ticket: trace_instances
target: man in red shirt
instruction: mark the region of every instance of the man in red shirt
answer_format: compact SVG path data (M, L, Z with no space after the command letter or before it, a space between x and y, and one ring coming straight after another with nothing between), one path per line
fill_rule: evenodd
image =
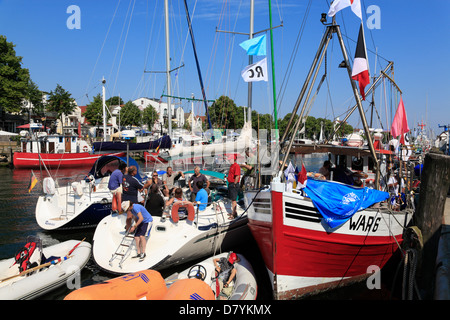
M237 202L236 202L239 189L240 185L239 183L240 179L240 166L236 163L237 155L238 154L234 155L234 162L230 167L229 172L227 177L228 183L228 195L230 199L232 202L232 214L229 214L229 219L234 219L237 215Z

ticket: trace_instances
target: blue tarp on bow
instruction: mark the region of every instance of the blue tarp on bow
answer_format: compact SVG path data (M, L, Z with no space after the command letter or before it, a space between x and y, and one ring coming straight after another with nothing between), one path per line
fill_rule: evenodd
M358 211L366 208L378 202L388 199L389 193L368 188L360 188L324 180L317 180L308 178L308 181L305 190L307 194L311 199L314 205L319 211L325 219L328 225L332 228L339 226L344 223L354 215Z

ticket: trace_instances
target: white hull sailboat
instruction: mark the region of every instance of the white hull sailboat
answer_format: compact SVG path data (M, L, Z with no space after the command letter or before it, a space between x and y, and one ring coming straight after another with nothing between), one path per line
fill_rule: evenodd
M55 181L50 177L45 178L43 184L44 194L38 198L35 212L37 224L44 230L61 230L94 227L106 216L111 214L112 204L112 194L108 187L110 175L114 170L118 168L120 162L126 163L128 159L114 156L104 156L97 161L87 175L83 174L81 179L68 184L67 179L62 179ZM137 166L137 163L129 157L128 161Z
M183 219L178 218L178 213L172 213L171 218L154 217L151 229L147 238L146 255L145 259L141 261L137 258L132 258L137 252L133 235L127 233L125 229L126 221L126 215L113 214L104 218L96 228L93 239L93 256L96 263L101 269L114 274L124 274L146 269L161 270L178 264L187 262L213 254L221 250L241 243L249 233L247 225L247 214L238 205L237 218L230 220L227 215L231 212L231 201L223 200L213 201L203 212L197 213L193 212Z

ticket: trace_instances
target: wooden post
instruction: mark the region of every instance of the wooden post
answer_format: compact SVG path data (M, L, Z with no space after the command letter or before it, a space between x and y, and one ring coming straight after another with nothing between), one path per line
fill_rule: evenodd
M419 204L414 217L417 226L422 232L424 246L418 266L418 282L422 298L428 300L432 299L434 290L435 265L436 259L445 204L450 183L450 156L432 153L427 153L425 158L420 188Z

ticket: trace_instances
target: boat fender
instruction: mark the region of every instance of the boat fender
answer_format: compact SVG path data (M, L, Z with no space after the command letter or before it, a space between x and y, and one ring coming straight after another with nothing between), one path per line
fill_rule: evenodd
M111 207L112 211L119 211L120 209L119 207L118 209L117 202L117 198L116 194L114 194L112 200L112 205Z
M72 184L72 188L76 196L81 197L83 194L83 189L80 183L78 182L73 182Z
M55 188L55 183L54 179L50 177L45 177L43 181L43 187L44 193L48 195L52 195L55 194L56 189Z
M193 221L195 216L195 211L194 207L192 203L187 201L180 201L173 204L171 212L172 221L176 224L179 220L179 209L184 208L185 208L188 214L188 220Z
M199 279L193 278L189 279L184 279L178 280L173 284L170 287L164 297L164 300L215 300L215 296L210 286L205 282Z
M167 287L163 278L159 272L154 270L145 270L129 274L100 283L84 287L73 291L64 298L64 300L162 300L165 296L167 292Z

